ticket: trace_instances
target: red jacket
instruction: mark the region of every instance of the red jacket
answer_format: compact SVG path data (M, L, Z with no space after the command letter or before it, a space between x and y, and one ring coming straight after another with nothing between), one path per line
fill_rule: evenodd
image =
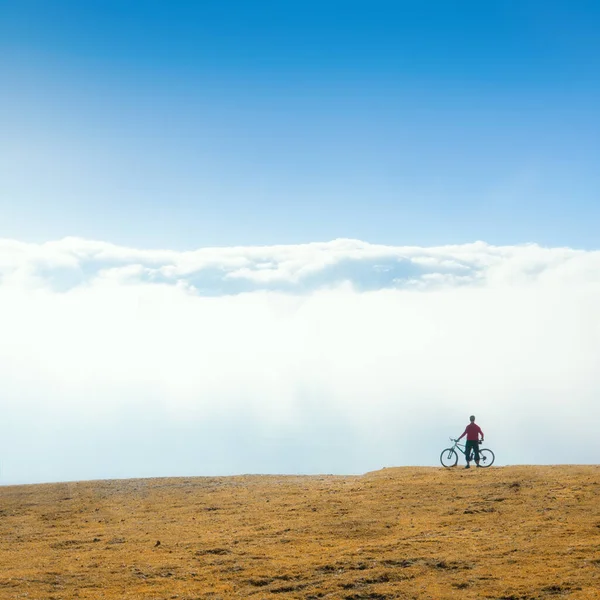
M473 422L468 425L467 426L463 434L458 438L459 440L467 434L467 441L476 441L479 439L478 434L482 434L481 435L482 440L484 436L483 432L479 426Z

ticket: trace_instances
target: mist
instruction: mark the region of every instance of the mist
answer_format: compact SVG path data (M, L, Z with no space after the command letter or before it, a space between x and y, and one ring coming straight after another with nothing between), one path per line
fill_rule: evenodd
M597 463L600 444L597 440L600 344L600 260L598 253L530 246L497 248L482 244L437 248L380 247L346 240L319 245L225 249L185 253L125 249L100 243L72 239L43 246L4 240L0 246L0 380L0 482L17 483L107 478L250 473L360 473L388 466L437 465L440 451L461 432L474 413L499 464ZM246 284L227 288L233 278Z

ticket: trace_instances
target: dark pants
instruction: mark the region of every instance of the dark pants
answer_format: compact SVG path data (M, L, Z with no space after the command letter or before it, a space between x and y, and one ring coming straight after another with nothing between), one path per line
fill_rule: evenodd
M472 440L467 440L465 450L466 459L468 465L469 461L469 457L471 453L472 449L474 453L474 459L476 464L479 464L479 458L480 460L479 451L479 442Z

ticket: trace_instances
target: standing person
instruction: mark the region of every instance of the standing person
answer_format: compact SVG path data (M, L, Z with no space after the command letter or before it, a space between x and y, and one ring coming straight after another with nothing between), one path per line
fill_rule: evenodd
M479 467L479 435L481 435L481 441L484 442L484 435L482 430L475 422L475 416L470 416L470 423L466 427L464 433L456 440L458 441L466 435L467 437L465 453L467 463L465 468L470 468L469 459L472 449L474 453L474 459L477 467Z

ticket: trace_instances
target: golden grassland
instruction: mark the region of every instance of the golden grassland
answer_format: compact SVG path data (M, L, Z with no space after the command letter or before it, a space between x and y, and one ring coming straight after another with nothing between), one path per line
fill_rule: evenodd
M573 600L600 598L600 466L521 466L484 469L390 468L360 476L246 476L215 478L174 478L121 480L0 487L0 598L53 600L79 598L183 600L246 598L346 599L444 599L448 598L522 600L568 597Z

